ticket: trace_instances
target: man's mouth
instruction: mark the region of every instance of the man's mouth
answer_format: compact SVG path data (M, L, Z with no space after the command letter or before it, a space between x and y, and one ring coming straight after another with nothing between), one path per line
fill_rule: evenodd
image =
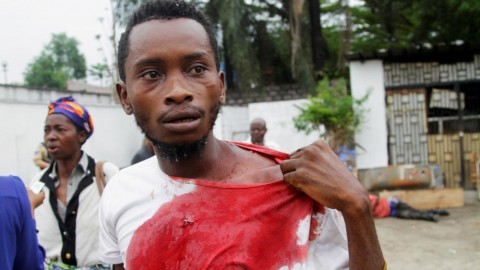
M173 123L171 122L175 123L190 122L195 120L195 118L181 118L183 119L178 119L170 122Z
M202 115L199 110L191 108L187 108L181 111L177 110L169 112L163 117L162 122L166 129L172 132L177 133L190 132L197 128L200 124Z

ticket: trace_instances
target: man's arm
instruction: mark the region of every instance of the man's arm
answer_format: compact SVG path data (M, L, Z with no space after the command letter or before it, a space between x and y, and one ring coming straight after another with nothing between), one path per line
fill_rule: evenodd
M349 258L349 266L351 270L358 269L382 269L384 265L384 260L376 232L367 191L354 177L331 149L328 144L322 141L317 141L309 146L299 149L280 165L285 181L310 196L311 198L329 208L336 209L342 213L345 221L348 240Z

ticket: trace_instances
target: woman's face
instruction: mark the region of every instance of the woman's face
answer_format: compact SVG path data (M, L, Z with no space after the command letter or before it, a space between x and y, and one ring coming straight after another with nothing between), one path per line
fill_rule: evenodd
M49 153L54 160L66 160L78 156L77 154L81 151L81 145L87 140L86 132L78 130L71 120L62 114L52 114L47 116L44 128L44 140Z

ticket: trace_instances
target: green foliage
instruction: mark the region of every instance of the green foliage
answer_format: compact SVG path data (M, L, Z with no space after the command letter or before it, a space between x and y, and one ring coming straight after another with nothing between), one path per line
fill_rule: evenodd
M207 14L212 18L214 23L220 26L222 31L224 55L223 59L226 61L228 60L233 67L236 77L235 85L229 85L229 87L236 88L248 91L251 87L260 83L260 68L258 60L255 56L254 42L254 21L252 17L252 9L242 0L210 0L205 7Z
M381 1L373 0L363 0L366 4L352 9L355 27L352 47L352 51L363 51L396 48L409 48L436 45L440 43L449 44L456 41L471 42L480 42L478 31L480 24L480 1L476 0L386 0Z
M346 93L346 83L344 79L339 79L333 86L326 76L324 79L319 82L316 89L317 95L308 98L308 103L303 107L298 107L301 112L298 116L294 118L294 123L297 130L304 131L308 134L314 130L321 131L322 126L326 129L322 135L327 139L334 150L339 149L342 145L346 145L350 147L354 146L354 135L362 123L364 110L362 106L368 98L368 94L360 99L356 100Z
M53 34L51 40L44 48L39 57L37 57L29 64L25 73L25 85L33 87L41 87L64 88L68 79L84 79L86 76L86 64L84 55L79 52L78 47L78 42L76 39L67 37L63 32L59 34Z
M141 0L110 0L112 5L114 20L118 25L116 26L124 26L128 23L128 19L136 8L138 8L143 1Z
M110 68L107 64L103 63L98 63L96 64L91 66L89 70L88 69L89 74L98 80L102 82L102 85L106 85L111 81L112 75L110 69Z
M256 1L234 0L189 0L204 9L218 29L220 46L224 53L220 55L228 69L228 75L235 78L229 86L234 87L241 91L249 91L252 85L263 85L295 83L309 89L315 85L312 61L312 52L309 40L311 36L307 10L309 1L262 0ZM338 64L344 55L342 48L348 51L375 51L379 49L407 48L453 42L459 40L466 42L480 42L478 31L480 27L480 0L363 0L361 4L353 7L346 7L346 0L320 0L322 34L327 44L328 53L323 72L330 78L348 78L348 70L339 70ZM301 16L301 45L292 62L291 10L293 5L303 2L304 10ZM125 25L125 20L143 0L111 0L117 26ZM346 22L347 12L352 15L352 35L345 38L343 33L350 33Z

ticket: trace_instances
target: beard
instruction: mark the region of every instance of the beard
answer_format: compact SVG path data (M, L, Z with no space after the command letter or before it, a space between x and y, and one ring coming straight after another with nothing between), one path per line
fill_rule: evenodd
M159 151L160 157L169 161L170 162L177 162L177 163L181 161L192 160L196 158L201 158L206 146L210 131L212 131L219 113L220 113L222 104L218 101L215 105L210 108L211 118L210 116L209 122L210 127L206 133L198 140L192 142L182 143L167 143L160 140L154 139L143 127L148 122L144 119L138 119L136 116L135 119L137 124L146 138L150 140L154 147ZM201 109L202 115L205 115L204 111Z

